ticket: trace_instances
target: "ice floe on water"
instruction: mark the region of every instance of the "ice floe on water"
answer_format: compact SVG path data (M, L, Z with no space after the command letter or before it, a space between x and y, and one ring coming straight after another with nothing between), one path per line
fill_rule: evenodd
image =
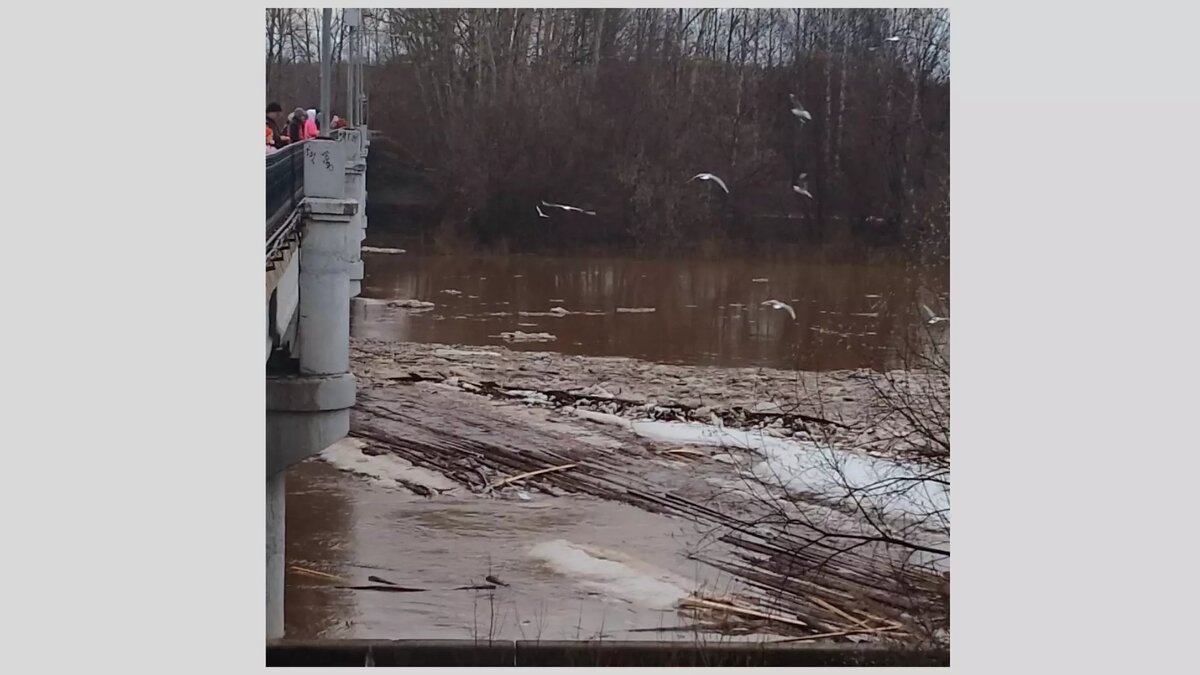
M503 332L496 336L489 337L498 337L506 341L515 342L537 342L554 341L557 337L549 333L528 333L521 331L515 331L511 332Z
M456 483L442 475L414 465L403 459L391 454L369 455L361 452L367 445L359 439L345 438L330 446L318 455L321 459L338 469L368 478L375 482L391 487L396 487L405 482L412 483L436 490L450 490L457 487Z
M650 307L619 307L614 310L618 313L652 313L656 311L656 308Z
M893 514L924 515L936 510L945 510L949 520L949 495L947 487L937 482L912 480L921 474L921 470L890 460L810 442L779 437L760 430L745 430L704 423L645 420L631 420L612 414L573 409L574 415L590 421L624 428L647 440L665 444L711 446L749 450L762 458L750 468L751 473L763 483L776 485L794 493L808 493L838 498L848 496L852 491L871 504Z
M607 597L619 598L633 604L653 609L669 610L675 608L678 601L689 595L689 580L617 551L579 544L560 539L537 544L529 550L529 555L543 562L555 572L575 581L579 585Z
M459 350L461 349L438 349L434 351L435 355L441 357L453 357L457 356L470 357L499 357L503 356L499 352L489 351Z
M407 309L411 311L427 311L433 309L436 305L432 302L425 301L414 299L387 299L365 298L354 298L355 303L362 307L381 307Z
M440 292L444 294L453 295L455 296L463 294L460 290L454 289L442 289Z

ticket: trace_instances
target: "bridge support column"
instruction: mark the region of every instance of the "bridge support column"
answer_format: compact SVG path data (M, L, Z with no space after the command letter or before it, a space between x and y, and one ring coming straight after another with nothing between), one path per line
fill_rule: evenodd
M349 252L352 257L350 273L350 297L357 297L361 291L361 284L364 274L364 270L361 255L361 244L365 237L365 209L360 208L355 214L348 239ZM354 199L361 205L365 204L365 160L358 158L347 164L346 173L346 194L349 199Z
M266 398L267 418L266 460L267 490L267 638L283 637L283 601L285 568L285 470L291 465L316 454L349 434L349 409L354 405L356 388L349 361L350 279L352 264L349 242L358 240L354 217L359 203L350 199L309 197L303 203L304 219L299 258L297 324L292 363L268 369Z
M355 200L361 205L365 205L365 178L366 162L361 129L346 129L341 137L341 141L346 158L345 185L345 195L347 199ZM353 260L350 278L350 289L351 297L357 297L361 292L361 281L363 277L363 264L361 258L361 243L365 236L365 225L366 219L365 208L360 208L356 213L350 245L352 250Z

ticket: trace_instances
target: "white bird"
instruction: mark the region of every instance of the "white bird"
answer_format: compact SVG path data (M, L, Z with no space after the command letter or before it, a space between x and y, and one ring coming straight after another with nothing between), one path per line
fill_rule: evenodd
M787 304L777 300L772 299L759 303L763 306L768 306L774 309L787 311L794 321L797 318L793 308Z
M937 316L926 304L920 304L922 311L926 318L926 322L928 325L932 325L943 322L948 322L950 318Z
M561 204L549 203L543 200L540 205L550 208L555 208L567 211L579 212L586 215L595 216L597 212L589 211L577 207Z
M535 205L538 215L542 218L549 218L549 216L544 213L541 209L540 206Z
M807 179L807 173L801 173L797 179L797 183L792 186L793 191L812 200L813 196L808 188Z
M791 113L797 117L802 123L813 120L810 112L806 110L793 94L789 94L790 99L792 104Z
M715 175L710 173L700 173L688 180L687 183L698 179L704 181L714 181L728 194L730 191L722 179Z
M884 38L884 42L894 44L898 43L902 38L899 36L889 36L891 37ZM878 46L872 46L867 48L870 52L878 49Z

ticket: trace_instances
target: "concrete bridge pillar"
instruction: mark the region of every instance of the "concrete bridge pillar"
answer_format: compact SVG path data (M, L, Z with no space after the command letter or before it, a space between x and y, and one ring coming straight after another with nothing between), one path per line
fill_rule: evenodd
M365 181L366 161L362 141L362 131L358 129L347 129L342 133L341 140L346 155L345 192L346 198L355 200L361 205L365 205ZM350 279L350 297L357 297L361 291L361 281L363 277L363 264L361 258L361 243L365 236L365 225L366 219L365 208L361 208L356 212L349 244L353 258Z
M268 369L266 398L267 418L266 460L267 528L267 639L283 637L284 556L286 483L284 473L288 466L312 456L346 436L349 430L349 409L354 405L356 388L349 361L350 285L358 232L355 217L359 210L359 202L345 198L345 157L339 143L313 140L305 150L305 194L299 255L297 320L292 359Z

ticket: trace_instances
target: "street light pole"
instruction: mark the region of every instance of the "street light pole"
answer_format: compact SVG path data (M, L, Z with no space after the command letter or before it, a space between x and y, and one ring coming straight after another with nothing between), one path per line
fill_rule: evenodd
M341 107L348 126L353 127L355 123L352 104L355 87L354 81L356 76L354 65L355 41L357 29L347 21L348 29L346 48L347 57L346 64L346 97L344 103ZM348 20L351 10L346 9L344 14Z
M331 73L332 45L331 41L332 21L332 9L327 8L322 10L322 24L320 52L321 56L320 79L321 83L320 100L323 123L320 130L320 136L329 137L329 112L331 104Z

